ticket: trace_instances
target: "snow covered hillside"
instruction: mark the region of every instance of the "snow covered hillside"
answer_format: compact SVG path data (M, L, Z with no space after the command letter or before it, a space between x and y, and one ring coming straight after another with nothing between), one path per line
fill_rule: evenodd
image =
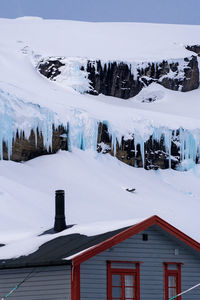
M185 172L180 172L169 170L147 171L130 167L107 154L103 155L88 151L75 150L71 153L63 151L53 155L43 156L22 164L5 161L0 162L0 243L6 243L6 247L0 247L0 258L8 258L25 254L35 251L41 244L57 236L79 232L88 235L93 235L134 224L152 215L158 215L200 242L199 225L200 191L199 185L200 177L200 168L196 167L192 170ZM56 189L66 189L66 214L67 224L78 224L73 227L53 236L49 235L37 236L46 230L53 227L54 219L54 193ZM127 188L136 188L135 193L126 192Z
M186 49L187 45L200 45L200 26L123 23L92 23L68 21L44 20L39 18L25 17L14 20L0 19L0 154L1 160L6 147L8 159L12 156L12 143L21 131L27 140L31 131L35 132L35 143L37 144L37 129L42 135L46 149L52 148L53 124L56 128L61 124L67 132L69 152L61 151L54 155L40 157L25 163L18 163L0 160L0 242L9 245L0 249L0 258L9 252L19 256L21 252L11 252L23 248L26 253L37 248L44 240L35 236L52 226L54 211L54 190L64 188L67 192L67 218L69 224L81 224L73 227L70 231L92 234L108 230L108 222L113 221L113 229L156 214L165 219L199 241L200 235L195 229L199 227L198 214L200 207L200 164L200 88L185 93L168 89L155 82L145 87L134 97L127 100L101 95L96 96L85 93L90 86L87 72L80 67L88 60L101 60L106 64L113 60L137 64L167 60L172 61L176 60L181 61L193 55L199 63L198 55ZM134 146L131 150L136 157L140 151L141 167L145 165L146 146L152 138L164 148L158 149L168 162L167 168L177 161L178 170L190 170L186 172L170 170L148 171L128 166L108 155L97 154L96 150L100 124L105 124L111 138L110 145L104 145L99 141L102 147L111 147L111 153L115 154L123 139L129 141L134 136ZM47 79L38 72L37 64L48 57L59 57L64 59L65 65L55 81ZM94 231L88 231L90 227L89 222L107 222L93 225ZM127 192L125 188L137 188L134 194ZM183 69L177 67L179 71L178 77L183 76ZM23 246L29 239L29 249ZM172 151L176 145L177 158ZM175 72L169 72L173 78ZM139 165L133 161L132 165Z

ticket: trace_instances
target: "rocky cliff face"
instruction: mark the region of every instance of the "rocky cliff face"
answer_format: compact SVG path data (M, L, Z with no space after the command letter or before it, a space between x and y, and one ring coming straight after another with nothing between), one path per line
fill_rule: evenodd
M143 87L153 82L156 82L171 90L178 90L184 92L198 88L199 84L199 73L197 56L190 57L174 61L151 62L138 64L121 62L107 62L86 60L85 63L78 65L78 72L82 72L87 75L90 82L90 86L86 92L93 94L101 94L127 99L137 95ZM156 169L160 168L164 169L169 167L176 168L181 161L180 140L180 130L171 131L170 144L170 151L166 147L163 135L158 141L154 136L150 136L148 140L146 140L142 146L136 141L136 137L133 132L128 139L123 137L118 141L112 140L106 123L99 123L98 130L97 151L114 155L120 160L129 165L149 169ZM25 161L41 155L57 152L59 149L68 150L68 142L67 129L62 126L55 128L53 127L52 145L50 149L45 148L42 134L39 130L31 131L30 137L26 138L23 132L17 132L16 136L13 140L12 149L11 160L16 161ZM38 71L51 80L55 80L62 73L62 69L65 65L64 58L49 58L40 62L38 66ZM3 145L3 158L8 160L8 152L6 142ZM195 51L196 53L200 53L200 46L189 46L191 51Z
M138 140L138 136L133 132L128 138L123 136L117 140L115 136L110 133L106 123L99 122L98 127L96 146L97 151L103 153L109 153L128 165L136 167L142 167L148 170L161 168L162 169L171 168L175 170L184 159L191 159L191 162L198 163L198 154L195 158L192 148L187 154L187 147L191 147L194 142L192 139L190 141L190 135L186 135L184 140L183 138L184 134L183 129L179 129L168 132L164 133L160 132L159 136L152 134L146 141ZM68 129L61 126L57 128L53 127L52 146L49 150L44 146L43 137L41 133L37 130L36 133L32 131L28 139L24 136L23 132L16 134L16 138L13 140L11 160L19 162L31 159L41 155L55 153L60 149L63 150L68 150L70 142L70 137ZM3 158L8 160L8 152L5 142L3 148ZM194 157L190 157L191 154Z
M199 73L197 57L195 56L191 56L183 59L167 61L157 62L134 63L116 62L103 62L99 60L95 61L87 60L84 65L80 65L80 72L87 72L88 78L90 82L90 89L89 86L87 92L94 95L103 94L124 99L128 99L135 96L141 91L143 87L148 85L153 82L159 83L166 88L177 91L181 91L184 92L193 90L199 87ZM61 73L61 69L65 64L64 59L51 57L39 62L38 69L41 74L52 80L56 80L56 77Z
M140 145L137 145L136 147L134 133L130 139L126 139L122 137L121 141L116 143L116 149L114 150L112 138L109 134L108 129L106 124L100 122L98 133L98 152L107 153L114 155L121 161L131 166L138 167L143 167L148 170L153 169L157 170L158 168L165 169L170 167L175 170L180 162L180 146L179 139L180 141L179 131L172 131L170 157L165 145L164 141L164 137L161 137L160 141L155 140L152 135L144 144L144 152L143 152ZM142 157L142 152L144 153L144 157Z
M23 132L17 132L15 139L13 137L12 149L12 153L10 159L17 162L24 161L46 154L49 154L56 153L59 149L64 150L68 150L66 134L66 129L62 126L57 127L59 128L53 128L52 143L52 148L47 149L44 145L43 137L37 128L36 133L32 130L30 135L29 138L26 138ZM3 159L6 160L8 159L8 153L6 143L4 143L3 146Z
M57 58L50 58L47 60L41 61L38 66L38 69L41 74L49 79L53 80L56 77L61 74L60 68L65 65L61 62L62 60L61 56L59 59L59 57Z
M173 90L185 92L198 88L199 84L199 74L197 58L192 56L179 61L172 61L152 62L135 65L128 64L121 62L120 63L114 62L110 62L106 64L102 64L101 61L87 61L87 67L88 77L91 83L92 89L89 93L100 94L127 99L133 97L139 93L143 87L148 85L153 82L159 83L166 88Z
M186 48L188 50L196 53L196 55L197 53L199 57L200 55L200 45L199 44L197 45L187 45Z

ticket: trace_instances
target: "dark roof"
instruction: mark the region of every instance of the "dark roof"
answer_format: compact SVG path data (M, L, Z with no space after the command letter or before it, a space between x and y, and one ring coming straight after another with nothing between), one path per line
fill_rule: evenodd
M0 260L0 269L7 268L31 267L40 266L45 266L67 264L71 264L72 260L74 265L78 265L88 259L118 244L128 238L154 225L158 226L176 238L200 253L200 243L194 240L176 228L159 217L155 215L134 225L97 235L93 236L88 236L80 234L70 234L56 238L42 245L38 250L31 254L26 256L22 256L16 259ZM75 255L71 260L67 260L63 259ZM52 232L53 231L48 231L48 233Z
M22 256L16 259L0 260L0 269L6 268L28 267L54 265L70 264L72 260L64 260L64 258L69 257L81 251L85 250L106 240L127 229L128 227L122 228L117 230L93 236L88 236L80 234L71 234L59 237L56 238L40 246L38 250L31 254L26 256Z

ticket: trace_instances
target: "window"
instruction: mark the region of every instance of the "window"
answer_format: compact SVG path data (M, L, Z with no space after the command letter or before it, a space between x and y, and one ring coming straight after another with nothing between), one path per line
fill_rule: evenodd
M143 242L144 241L148 241L148 234L143 234L142 237Z
M108 300L139 300L139 263L127 262L126 263L122 262L108 262Z
M168 300L181 293L181 263L164 263L165 289L165 300ZM181 300L181 299L180 295L177 299L176 297L177 300Z

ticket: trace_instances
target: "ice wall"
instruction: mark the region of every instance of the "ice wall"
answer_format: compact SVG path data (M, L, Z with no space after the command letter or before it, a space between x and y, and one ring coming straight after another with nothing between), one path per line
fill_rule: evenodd
M68 147L72 152L73 147L80 149L85 150L89 149L96 150L97 146L98 128L98 121L90 117L89 117L88 113L77 109L75 109L70 111L69 115L68 128Z
M58 125L57 121L53 113L49 110L33 103L29 103L10 94L0 89L0 156L3 160L3 144L5 143L7 147L8 155L9 160L12 152L12 143L16 136L17 131L20 135L23 132L26 138L28 139L32 130L34 130L36 138L37 137L36 130L39 130L43 137L43 143L45 148L48 149L52 146L52 123L56 126Z
M70 108L66 114L66 120L65 124L59 122L59 117L48 109L32 103L27 102L1 90L0 91L0 156L3 160L4 144L5 142L8 153L8 159L11 159L12 149L12 144L17 132L23 132L26 139L28 139L32 129L35 133L35 137L37 138L36 132L38 129L43 137L44 148L48 150L52 145L52 137L53 127L61 125L66 128L67 135L68 149L73 152L73 148L78 148L84 150L91 149L96 151L98 143L102 141L99 131L99 127L102 122L94 118L86 111L74 108ZM147 160L158 152L162 153L168 161L168 166L170 169L175 159L180 169L183 164L183 169L188 169L195 164L200 162L200 129L191 130L183 128L169 128L160 125L156 127L150 123L145 123L144 120L137 120L131 130L123 128L118 125L112 124L108 121L103 121L107 128L109 137L108 138L112 154L117 157L120 151L127 151L123 147L127 147L126 140L130 145L129 150L135 158L140 154L142 162L140 166L146 168L147 164ZM134 166L139 166L136 162Z
M200 164L200 129L191 130L182 128L174 129L162 126L156 127L152 125L147 129L149 130L139 131L137 127L132 131L125 134L120 134L119 130L116 130L113 125L108 122L104 122L108 132L110 141L109 143L111 148L109 152L123 161L133 166L131 159L133 157L134 165L137 166L137 158L139 154L142 164L139 165L148 169L150 164L149 159L152 163L152 168L156 160L167 160L169 168L176 166L177 170L185 170L189 169L199 162Z

